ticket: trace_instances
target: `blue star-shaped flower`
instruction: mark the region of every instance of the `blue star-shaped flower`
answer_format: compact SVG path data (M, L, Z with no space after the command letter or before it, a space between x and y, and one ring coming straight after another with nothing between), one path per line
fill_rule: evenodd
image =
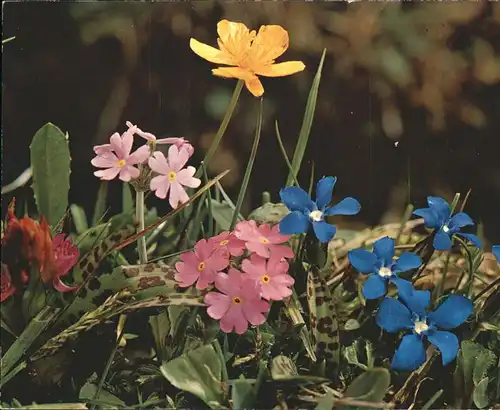
M289 235L294 234L306 233L312 223L315 234L319 241L324 242L330 241L334 236L336 232L336 227L327 223L324 219L325 216L338 215L356 215L362 207L356 199L349 197L344 199L336 205L329 207L333 189L337 180L337 177L325 177L318 181L316 188L316 202L312 201L310 195L299 187L288 187L280 190L280 196L281 200L291 212L280 221L279 229L280 233Z
M459 342L456 335L447 331L457 327L466 321L473 311L473 303L467 298L461 295L450 295L438 308L431 312L425 312L430 302L430 291L418 291L400 293L401 298L406 305L392 298L385 298L381 303L375 320L379 326L388 332L395 333L403 329L410 329L412 333L404 336L392 360L391 367L396 370L405 371L412 371L425 362L426 358L424 339L427 338L429 342L438 348L441 353L443 366L451 363L457 355L459 347Z
M449 204L442 198L428 196L427 200L429 207L415 210L412 214L422 217L427 228L438 230L434 238L433 245L435 249L440 251L450 249L452 245L452 236L455 235L461 236L467 239L480 249L481 242L477 235L459 232L462 227L474 225L474 221L465 212L459 212L452 216Z
M500 245L496 245L492 247L492 252L496 258L499 263L500 263Z
M350 262L360 273L371 274L363 286L363 294L366 299L376 299L386 294L387 290L387 282L389 281L395 284L400 292L402 287L407 290L412 288L411 283L398 277L397 273L406 271L417 268L423 263L419 256L411 252L403 252L396 262L393 261L395 253L395 243L394 239L387 237L383 237L375 242L373 248L373 253L360 248L349 251L348 256Z

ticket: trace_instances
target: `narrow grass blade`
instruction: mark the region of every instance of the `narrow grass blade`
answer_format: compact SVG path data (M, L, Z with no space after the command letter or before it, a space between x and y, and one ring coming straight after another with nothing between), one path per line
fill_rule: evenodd
M301 187L294 172L283 143L279 129L278 121L276 119L275 124L276 135L280 149L286 163L289 170L289 172L292 176L293 177L293 181L297 187Z
M46 306L34 317L16 341L12 345L1 359L0 364L0 387L4 386L5 380L10 379L6 377L20 359L31 346L36 339L46 328L59 311L58 309Z
M303 121L299 136L292 161L292 165L293 171L289 173L286 183L286 186L290 186L293 180L293 175L297 176L300 169L303 158L308 141L312 125L317 99L323 65L326 54L326 49L324 49L319 65L310 90L307 102Z
M261 98L259 112L257 120L255 134L253 144L248 162L243 179L239 194L237 200L231 224L229 230L232 231L237 221L240 210L245 196L248 188L248 185L255 160L260 140L262 126L263 108L263 98Z
M98 191L96 203L94 208L94 212L92 220L92 226L97 225L106 212L106 204L107 200L108 184L106 181L102 181Z
M134 209L134 200L130 184L126 182L123 182L122 199L122 212L125 213L132 213Z
M2 195L10 192L13 191L18 188L23 186L32 178L33 172L31 166L24 171L12 182L3 186L2 185L1 192Z
M83 208L73 203L70 207L70 211L73 222L74 223L77 234L81 234L88 230L89 229L88 224L87 218L85 212Z
M235 109L244 83L242 80L239 80L236 85L227 110L216 134L203 160L206 168L208 169L211 161L226 130ZM203 168L199 167L195 175L196 177L200 177L202 173L202 169Z

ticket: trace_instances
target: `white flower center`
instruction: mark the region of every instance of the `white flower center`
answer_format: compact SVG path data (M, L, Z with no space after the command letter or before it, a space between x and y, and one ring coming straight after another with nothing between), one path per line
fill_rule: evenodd
M442 228L443 232L448 233L450 230L448 226L446 225L445 224Z
M427 331L429 328L429 327L424 319L423 321L416 321L414 324L414 329L416 333L420 335L423 332Z
M386 267L383 267L379 269L378 274L382 277L388 277L392 276L392 272L390 268Z
M321 211L317 210L310 212L309 217L316 222L318 222L322 220L323 214Z

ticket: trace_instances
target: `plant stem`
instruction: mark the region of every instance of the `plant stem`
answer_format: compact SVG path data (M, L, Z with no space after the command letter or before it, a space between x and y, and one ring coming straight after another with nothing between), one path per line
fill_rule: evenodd
M144 191L136 190L136 217L138 221L139 225L139 232L142 232L145 228L144 205ZM140 264L147 264L147 253L146 240L145 236L141 236L137 241L137 248L139 259Z
M236 85L227 110L216 134L203 160L204 166L208 169L212 158L215 153L222 138L226 130L236 106L244 83L242 80L239 80ZM195 177L200 177L203 171L201 167L196 171Z

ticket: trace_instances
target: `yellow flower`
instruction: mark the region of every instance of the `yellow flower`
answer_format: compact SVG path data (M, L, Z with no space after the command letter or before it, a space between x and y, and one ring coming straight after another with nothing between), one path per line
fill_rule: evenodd
M257 75L268 77L280 77L290 75L304 70L305 66L302 61L291 61L274 64L275 59L285 52L289 44L289 37L287 31L280 26L276 25L261 26L257 35L255 30L250 31L244 24L222 20L217 24L218 40L218 49L202 43L193 38L190 39L190 48L199 56L213 63L227 65L231 67L220 67L212 70L213 75L244 80L247 88L254 96L258 97L265 93L262 84Z

